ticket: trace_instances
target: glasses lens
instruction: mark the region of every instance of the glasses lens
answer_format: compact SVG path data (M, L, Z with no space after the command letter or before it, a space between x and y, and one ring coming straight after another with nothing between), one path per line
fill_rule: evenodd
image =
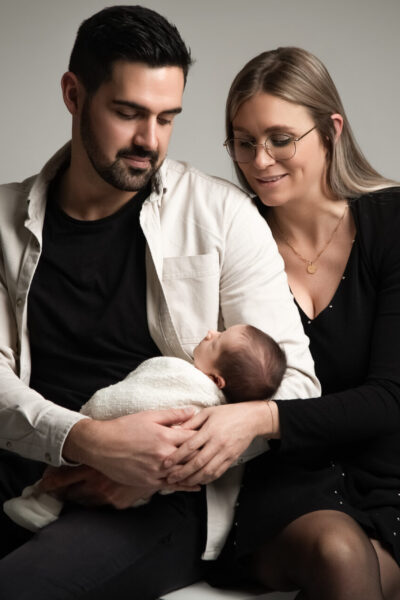
M287 160L293 157L296 151L296 145L293 137L289 135L277 133L272 135L266 139L264 148L273 159L278 160ZM256 145L247 140L239 138L231 138L226 141L225 145L229 154L233 160L239 163L247 163L253 161L256 155Z
M276 133L278 134L271 135L266 141L267 151L274 159L279 160L286 160L292 158L294 155L296 150L295 143L293 137L286 134Z
M232 138L227 140L226 145L227 150L232 159L237 162L242 163L251 162L254 158L255 154L254 147L251 142L238 138Z

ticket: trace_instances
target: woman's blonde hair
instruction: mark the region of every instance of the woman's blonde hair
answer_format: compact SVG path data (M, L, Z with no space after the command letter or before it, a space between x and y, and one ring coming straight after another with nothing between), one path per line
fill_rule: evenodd
M235 78L230 89L226 106L226 128L227 138L233 138L232 121L241 105L256 94L264 92L305 107L311 116L327 151L327 160L326 183L335 197L342 198L352 198L364 193L396 185L397 182L384 178L369 164L356 142L346 115L338 92L327 70L320 60L305 50L294 47L281 47L275 50L265 52L255 57L245 65ZM335 141L336 130L331 116L338 112L343 118L343 129L339 139ZM236 172L240 182L248 191L252 192L239 167L235 162Z

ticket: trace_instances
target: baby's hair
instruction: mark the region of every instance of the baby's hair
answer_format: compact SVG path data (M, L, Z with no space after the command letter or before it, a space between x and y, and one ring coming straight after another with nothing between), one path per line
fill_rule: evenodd
M271 397L277 390L282 380L287 365L285 353L271 337L256 327L249 325L244 325L241 334L241 339L233 348L229 348L222 351L216 365L226 384L223 390L228 402L232 403L245 401L267 399Z

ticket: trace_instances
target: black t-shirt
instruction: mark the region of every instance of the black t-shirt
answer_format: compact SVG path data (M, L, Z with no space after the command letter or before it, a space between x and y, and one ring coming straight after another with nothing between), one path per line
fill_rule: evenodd
M116 213L97 221L82 221L71 218L60 209L50 189L44 225L42 254L30 289L28 305L28 322L32 360L31 387L53 402L78 411L97 389L119 381L146 359L160 354L148 331L146 308L145 238L139 223L140 209L150 190L146 188L138 193Z

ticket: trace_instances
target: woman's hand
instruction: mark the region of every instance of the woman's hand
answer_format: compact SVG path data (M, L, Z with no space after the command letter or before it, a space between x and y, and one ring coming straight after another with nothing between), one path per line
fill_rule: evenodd
M250 444L257 435L265 435L271 437L277 437L276 427L278 423L278 414L276 404L272 402L260 401L255 401L246 403L230 404L205 409L181 425L185 429L198 429L197 433L181 445L179 449L172 454L164 461L163 466L167 469L172 469L167 477L167 484L192 485L206 484L220 477ZM272 417L276 408L275 419Z

